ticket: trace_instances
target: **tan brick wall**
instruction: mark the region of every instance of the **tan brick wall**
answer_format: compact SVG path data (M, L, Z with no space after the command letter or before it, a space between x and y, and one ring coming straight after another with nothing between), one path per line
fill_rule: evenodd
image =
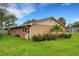
M32 25L30 29L30 39L33 35L44 34L50 32L50 26L44 25Z
M40 22L39 22L31 26L30 31L30 38L34 35L42 34L47 33L51 32L50 31L51 26L56 24L61 25L57 23L58 22L53 21L50 19L51 20L47 20ZM62 26L61 27L64 29Z
M36 24L43 25L50 25L51 26L57 24L59 25L64 29L60 24L56 22L51 19L47 20L41 22L39 22Z

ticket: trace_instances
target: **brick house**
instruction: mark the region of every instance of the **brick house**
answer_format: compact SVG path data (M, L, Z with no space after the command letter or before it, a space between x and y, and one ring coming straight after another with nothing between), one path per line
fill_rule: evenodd
M50 31L51 26L57 24L61 26L64 31L64 25L62 23L55 19L51 17L49 17L47 18L41 19L35 22L27 23L27 24L23 26L19 26L11 28L10 30L10 34L14 36L19 36L21 38L25 38L26 39L30 38L34 35L42 34L40 35L47 33L51 32Z

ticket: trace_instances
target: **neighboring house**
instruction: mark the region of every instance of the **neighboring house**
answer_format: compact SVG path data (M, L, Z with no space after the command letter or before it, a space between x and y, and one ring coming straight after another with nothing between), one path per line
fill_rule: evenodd
M48 18L41 19L35 22L27 23L26 25L22 26L15 27L11 28L10 33L11 34L15 36L15 35L21 37L22 38L29 39L27 38L32 38L33 34L34 35L42 34L40 35L47 33L51 32L50 31L51 26L57 24L61 26L64 31L64 25L60 22L58 20L54 19L51 17L50 17Z
M71 28L66 28L66 32L79 32L79 27L73 27Z
M72 30L72 32L79 32L79 27L73 27Z

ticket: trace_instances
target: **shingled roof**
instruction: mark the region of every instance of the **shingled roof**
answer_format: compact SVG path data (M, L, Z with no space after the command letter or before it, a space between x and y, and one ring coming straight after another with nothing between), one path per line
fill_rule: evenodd
M55 18L53 17L46 17L48 18L38 19L40 20L33 22L36 23L40 22L51 19L62 26L65 27L65 25Z
M27 25L31 25L34 23L34 24L40 22L51 19L59 24L64 27L65 27L64 24L57 20L56 18L52 17L48 17L46 18L40 19L34 22L29 23L26 23L26 25L24 25L13 27L12 28L24 27Z

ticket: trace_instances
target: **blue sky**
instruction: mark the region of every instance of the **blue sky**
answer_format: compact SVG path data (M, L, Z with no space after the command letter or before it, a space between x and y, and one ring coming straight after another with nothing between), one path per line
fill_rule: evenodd
M17 16L18 20L16 22L17 24L21 24L28 20L29 18L29 20L34 19L38 19L36 20L40 19L52 16L58 19L60 17L64 17L67 23L71 23L77 21L79 21L79 4L75 3L77 4L65 3L29 3L28 4L26 3L27 4L23 3L25 4L21 3L14 4L16 3L12 4L10 3L7 9L11 12Z

